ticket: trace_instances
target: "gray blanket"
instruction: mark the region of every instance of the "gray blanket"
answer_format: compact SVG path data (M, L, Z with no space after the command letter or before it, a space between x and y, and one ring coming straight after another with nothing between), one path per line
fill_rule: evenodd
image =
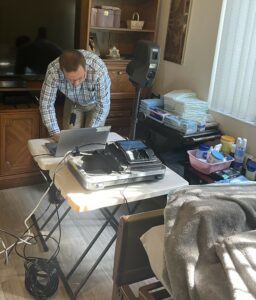
M179 190L170 196L165 211L165 236L164 255L165 265L163 273L164 284L172 294L175 300L200 299L214 300L225 299L256 299L256 232L251 231L256 229L256 185L238 185L234 186L220 185L205 185L203 186L190 186Z

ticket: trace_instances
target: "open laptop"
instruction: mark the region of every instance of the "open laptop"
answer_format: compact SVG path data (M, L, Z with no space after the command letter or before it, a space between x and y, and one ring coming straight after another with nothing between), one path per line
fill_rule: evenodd
M50 153L52 155L56 157L61 157L65 155L69 151L73 150L77 147L79 151L84 152L92 151L102 149L104 149L106 145L108 136L110 131L111 126L102 126L104 127L83 128L79 128L63 130L60 133L60 138L58 143L46 143L45 145Z

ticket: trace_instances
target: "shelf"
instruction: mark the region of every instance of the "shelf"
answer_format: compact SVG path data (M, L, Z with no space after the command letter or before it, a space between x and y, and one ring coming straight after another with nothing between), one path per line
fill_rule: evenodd
M24 87L0 87L0 92L6 92L23 91L40 91L42 86L43 80L42 81L36 80L35 81L31 80L27 80L26 82L26 86ZM0 80L2 80L1 77Z
M106 64L111 63L118 63L127 65L131 60L131 57L130 59L128 58L121 59L117 58L107 58L103 56L104 57L101 57Z
M140 29L142 30L135 29L123 28L119 27L121 28L108 27L104 28L105 27L90 27L90 30L93 31L93 30L98 31L106 31L110 32L108 31L123 32L133 32L150 33L154 33L155 31L156 30L150 29Z

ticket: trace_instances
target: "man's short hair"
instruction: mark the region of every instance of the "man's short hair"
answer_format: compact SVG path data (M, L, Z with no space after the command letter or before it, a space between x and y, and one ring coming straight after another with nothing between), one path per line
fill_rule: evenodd
M69 72L76 71L80 65L81 66L84 68L85 68L85 59L83 55L80 51L73 49L69 50L65 50L61 55L59 59L59 61L60 67L62 71L64 70L67 72Z

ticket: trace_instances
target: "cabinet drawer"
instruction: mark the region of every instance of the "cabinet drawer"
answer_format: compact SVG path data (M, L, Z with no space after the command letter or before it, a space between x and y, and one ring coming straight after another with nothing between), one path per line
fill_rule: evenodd
M21 112L15 113L0 114L0 138L1 142L0 163L0 174L3 175L17 174L22 173L34 171L36 168L32 161L32 159L27 147L27 141L30 139L39 137L39 111Z
M119 117L126 116L130 117L132 109L133 103L133 99L115 99L111 101L110 111L109 113L109 117Z
M120 109L130 109L132 107L134 100L135 99L127 98L120 98L116 99L111 99L111 109L115 110Z
M129 80L128 76L125 70L119 70L109 70L109 74L111 81L111 93L126 93L133 94L135 93L135 89L134 87Z
M109 125L113 127L113 126L116 127L125 127L130 126L130 117L124 117L126 118L119 117L111 118L111 117L106 120L106 125Z

